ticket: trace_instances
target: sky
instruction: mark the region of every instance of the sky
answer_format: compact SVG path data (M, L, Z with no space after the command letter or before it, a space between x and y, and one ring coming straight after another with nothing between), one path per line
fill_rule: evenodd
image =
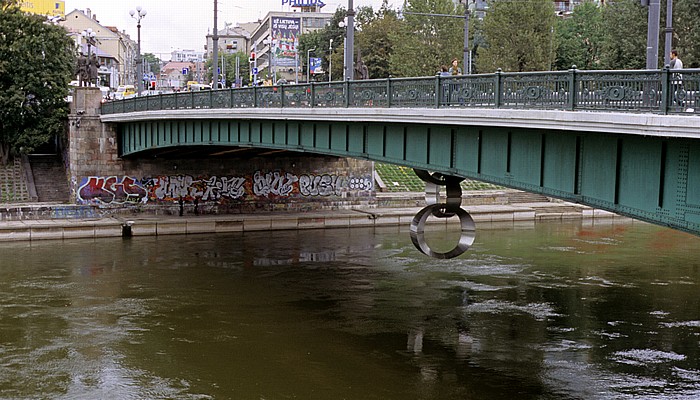
M189 50L204 51L206 34L213 29L213 0L65 0L65 9L66 15L76 9L85 10L89 8L102 26L114 26L130 35L132 39L137 40L137 22L129 15L129 11L140 5L147 13L141 22L141 44L143 53L152 53L163 59L168 59L171 52L175 50ZM226 21L234 26L239 23L249 22L264 18L269 11L294 11L287 5L282 5L282 0L218 0L219 15L217 25L222 30ZM347 0L327 0L322 12L333 13L340 6L347 8ZM382 0L353 0L354 7L371 6L376 10L381 6ZM389 0L389 5L401 4L402 0Z

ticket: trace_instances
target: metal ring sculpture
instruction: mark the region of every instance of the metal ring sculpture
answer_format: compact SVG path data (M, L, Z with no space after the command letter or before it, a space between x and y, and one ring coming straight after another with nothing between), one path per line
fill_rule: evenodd
M410 229L410 237L416 248L424 254L434 258L445 259L457 257L469 249L475 240L475 224L468 212L461 208L461 191L460 182L465 179L426 171L413 169L417 176L426 182L426 191L425 198L428 205L418 212L411 222ZM442 253L433 251L425 240L424 231L426 221L430 215L440 218L448 218L456 215L460 219L461 235L458 243L452 250ZM440 202L440 191L439 186L446 186L447 198L445 203Z

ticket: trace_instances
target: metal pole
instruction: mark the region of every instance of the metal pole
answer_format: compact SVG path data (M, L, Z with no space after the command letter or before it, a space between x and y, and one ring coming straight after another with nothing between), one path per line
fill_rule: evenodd
M673 0L667 0L667 8L665 36L665 45L664 50L665 54L664 61L664 66L670 64L670 53L673 48L672 45L673 23L672 21L673 7Z
M465 22L464 31L464 38L463 61L463 69L464 73L468 74L470 70L471 65L470 61L469 42L469 25L470 15L469 4L469 0L465 0L465 14L464 18Z
M213 48L212 81L214 89L218 89L218 52L218 40L219 40L217 23L218 19L218 4L217 0L214 0L214 22L212 40L213 44Z
M354 19L355 13L353 7L353 0L348 0L347 22L346 31L346 36L345 55L344 59L345 65L345 80L352 80L353 78L354 63L353 58L354 54Z
M658 54L660 15L660 0L649 0L648 21L647 44L646 65L646 69L658 69Z
M332 46L333 40L331 37L329 45L329 69L328 73L329 77L329 82L332 82Z
M137 95L140 97L143 89L143 63L141 55L141 39L140 28L141 30L140 18L137 24L137 66Z

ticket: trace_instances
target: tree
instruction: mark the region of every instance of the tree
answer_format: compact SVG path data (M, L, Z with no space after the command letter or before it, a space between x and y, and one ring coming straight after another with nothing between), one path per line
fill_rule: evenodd
M560 19L557 23L556 36L558 44L557 48L555 66L557 70L566 70L575 65L580 69L588 70L601 68L600 51L604 35L602 21L602 10L596 3L586 2L574 7L572 18Z
M73 43L62 27L47 23L45 17L23 13L18 7L16 1L0 0L0 85L0 161L6 164L11 153L26 153L45 143L55 135L64 133L64 124L67 118L68 106L65 100L69 93L68 84L74 75L75 61L75 49Z
M239 51L240 52L232 53L225 52L219 53L221 58L223 56L223 63L219 59L219 67L226 76L226 86L229 87L235 83L236 75L236 60L238 57L239 69L239 74L243 85L248 84L250 80L249 77L250 70L249 57L245 52ZM212 73L213 60L210 58L205 63L205 69L207 70L206 77L207 82L213 82Z
M684 67L689 68L700 68L700 1L696 0L674 0L673 6L674 36L673 47L679 51L680 58L684 63ZM672 49L665 49L667 53Z
M149 72L153 74L157 77L159 76L161 67L161 61L158 57L151 53L144 53L143 56L144 70L144 74Z
M610 3L603 8L602 18L603 26L603 42L600 55L602 69L644 69L646 64L647 30L647 8L642 6L638 0L617 0Z
M359 30L356 36L356 51L358 48L361 52L363 62L367 65L370 78L386 78L392 75L390 67L390 58L393 51L393 43L390 39L390 34L399 30L401 23L398 18L396 12L388 7L387 0L384 0L381 9L375 13L373 11L371 17L362 21Z
M458 6L450 0L407 0L404 6L404 21L389 36L392 43L393 53L390 57L390 67L393 76L420 76L435 75L442 65L448 65L453 58L461 58L463 51L463 20L459 19L439 16L416 15L411 13L463 15L463 6Z
M483 21L483 31L487 46L478 48L477 68L481 71L494 71L499 68L508 71L522 72L526 71L549 70L553 64L556 49L554 41L554 27L556 22L553 3L551 0L530 0L526 1L496 0L490 4L490 8Z

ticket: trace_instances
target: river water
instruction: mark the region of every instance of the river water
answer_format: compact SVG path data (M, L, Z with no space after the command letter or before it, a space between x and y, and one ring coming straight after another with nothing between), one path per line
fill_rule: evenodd
M0 399L603 399L700 399L700 238L641 223L583 225L579 222L500 227L479 225L474 248L456 260L430 260L415 250L405 228L313 230L219 235L166 236L113 239L0 243ZM435 247L455 240L454 233L437 228L427 234Z

